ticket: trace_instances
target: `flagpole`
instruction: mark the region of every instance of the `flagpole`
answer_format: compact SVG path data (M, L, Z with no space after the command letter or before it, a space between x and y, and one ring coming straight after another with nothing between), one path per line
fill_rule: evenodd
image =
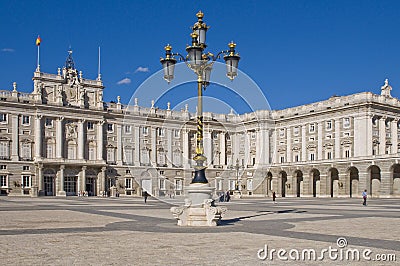
M100 80L101 80L100 67L101 62L100 59L100 45L98 48L98 75L97 79Z
M39 62L40 58L40 45L38 45L37 48L37 71L40 71L40 60Z

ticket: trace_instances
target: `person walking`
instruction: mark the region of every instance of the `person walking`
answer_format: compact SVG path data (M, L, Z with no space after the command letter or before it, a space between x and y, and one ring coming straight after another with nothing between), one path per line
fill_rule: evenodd
M143 196L144 194L144 202L147 203L148 194L147 191L144 191Z
M367 204L367 190L364 190L362 193L363 201L363 205L366 206Z
M272 195L274 205L275 203L276 205L276 195L275 190Z

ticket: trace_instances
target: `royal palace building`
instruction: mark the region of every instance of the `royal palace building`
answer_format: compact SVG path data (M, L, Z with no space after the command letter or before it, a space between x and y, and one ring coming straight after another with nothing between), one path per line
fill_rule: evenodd
M196 134L196 114L190 113L187 108L172 111L169 104L164 108L139 106L139 99L135 99L132 105L121 104L119 96L116 102L103 102L104 87L100 76L95 80L86 79L75 67L70 53L64 66L54 74L42 73L38 66L33 77L33 91L29 93L18 92L17 83L13 82L13 90L0 90L0 195L55 196L73 196L83 193L90 196L114 196L117 191L122 196L140 196L144 190L157 197L167 197L173 195L183 195L185 186L189 184L193 175ZM294 197L358 197L365 188L372 197L400 197L400 168L399 155L400 122L400 100L391 96L391 87L386 80L379 94L364 92L342 97L335 96L323 101L282 110L261 110L240 115L232 113L224 114L204 113L204 144L208 167L206 173L208 180L216 189L216 194L239 188L242 194L250 197L271 195L274 190L279 196Z

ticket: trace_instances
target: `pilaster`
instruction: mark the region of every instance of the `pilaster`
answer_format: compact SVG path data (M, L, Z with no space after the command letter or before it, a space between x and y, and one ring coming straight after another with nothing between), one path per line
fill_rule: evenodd
M19 142L18 125L19 115L15 114L13 114L12 117L12 141L11 156L11 160L16 161L20 160L19 159L19 151L18 153Z
M41 153L42 141L42 136L41 123L42 115L36 115L35 118L35 160L37 160L41 159L42 151Z
M318 130L317 135L317 156L318 160L322 160L323 158L322 144L323 136L323 121L319 121L321 122L318 122L318 127L317 125Z
M340 127L340 121L339 119L335 119L334 122L334 131L335 129L334 138L334 158L336 159L340 159L341 155L340 150L340 138L341 134Z
M56 158L60 159L61 157L62 159L63 144L64 140L63 135L63 131L62 122L64 118L65 117L59 117L56 121L56 136L57 134L56 141Z
M104 121L99 121L97 125L97 159L101 161L103 160L103 138L103 129Z
M122 165L122 125L120 124L116 124L117 141L116 160L117 165Z
M78 159L80 160L84 159L84 124L85 120L81 119L82 120L78 120Z

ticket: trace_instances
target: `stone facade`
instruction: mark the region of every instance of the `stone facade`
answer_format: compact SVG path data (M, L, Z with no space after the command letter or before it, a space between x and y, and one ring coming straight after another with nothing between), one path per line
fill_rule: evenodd
M182 195L184 186L189 184L193 174L195 138L196 129L195 114L189 113L187 108L177 111L171 110L169 103L166 109L155 108L153 102L150 108L140 107L136 98L133 106L126 106L120 103L120 97L116 102L104 103L103 98L104 87L100 76L95 80L86 79L75 68L70 53L64 68L58 69L57 74L41 73L39 67L33 74L33 93L19 93L15 82L12 90L0 90L0 190L2 195L61 196L77 195L83 192L91 196L113 195L115 191L126 196L140 196L144 188L152 195L163 197ZM321 102L280 110L263 110L241 115L204 113L204 143L207 160L207 177L217 194L239 187L244 196L270 196L274 190L279 196L294 197L358 197L365 188L372 197L400 197L399 129L400 101L390 95L391 87L386 79L380 95L367 92L341 97L335 96Z

